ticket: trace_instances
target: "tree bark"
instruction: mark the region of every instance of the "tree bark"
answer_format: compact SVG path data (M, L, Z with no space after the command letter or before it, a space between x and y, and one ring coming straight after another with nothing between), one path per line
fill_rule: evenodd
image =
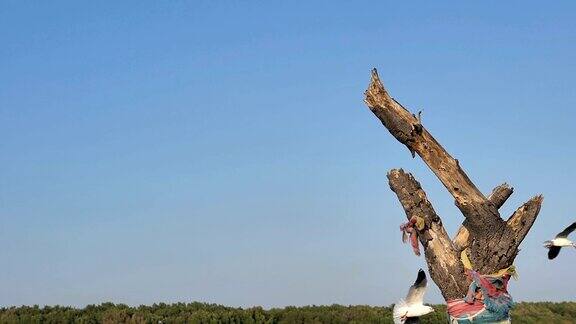
M498 210L513 193L513 188L506 183L505 183L494 188L492 192L488 198L488 201L492 203ZM468 247L469 243L468 241L469 237L469 233L467 229L462 225L459 229L453 241L454 241L455 248L459 251L461 251Z
M448 299L462 294L463 285L467 286L461 266L452 264L455 256L459 262L459 251L469 247L469 255L473 265L480 273L489 274L511 265L518 252L518 247L528 232L537 217L542 201L542 196L536 196L522 206L506 221L501 218L498 210L512 193L513 189L506 184L496 187L488 199L482 194L460 166L459 162L450 155L422 125L419 112L417 117L392 98L383 86L374 68L369 86L365 93L365 101L369 108L395 138L409 149L413 157L418 154L455 199L455 204L465 217L462 228L453 241L449 239L439 217L434 211L417 181L409 175L397 170L392 170L388 176L391 188L398 196L408 216L415 213L424 214L427 226L420 239L425 248L427 261L432 278L440 288L444 297ZM448 273L458 282L451 283Z
M511 187L506 183L503 184L498 186L494 188L488 199L498 210L501 206L503 206L506 201L512 194L514 189Z
M458 298L465 294L468 287L462 263L458 252L454 247L442 224L442 221L433 208L419 182L415 180L411 174L406 173L401 169L393 169L388 174L390 188L395 192L406 214L408 220L415 216L423 218L425 222L425 226L423 230L418 233L419 240L424 248L425 257L429 267L430 276L439 287L444 287L440 290L446 300Z
M377 72L373 69L372 80L366 93L365 101L374 114L380 119L383 124L397 140L406 145L411 152L419 155L428 166L432 170L455 199L456 206L463 212L470 227L481 230L488 225L495 227L501 226L504 221L500 219L497 209L491 204L487 200L472 182L460 166L458 161L451 156L446 151L422 125L421 121L396 101L390 97L380 81Z

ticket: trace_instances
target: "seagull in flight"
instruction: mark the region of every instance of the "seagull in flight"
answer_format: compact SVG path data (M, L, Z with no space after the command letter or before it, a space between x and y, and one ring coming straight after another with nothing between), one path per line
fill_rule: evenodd
M419 317L435 311L432 307L423 304L423 298L426 291L427 282L426 273L420 268L415 283L410 288L405 300L403 299L396 303L393 309L393 313L394 323L396 324L417 323Z
M559 253L562 247L571 246L576 247L576 243L573 242L568 239L568 235L576 229L576 221L559 233L556 236L553 240L549 240L544 242L544 246L549 249L548 254L548 258L551 260L555 258Z

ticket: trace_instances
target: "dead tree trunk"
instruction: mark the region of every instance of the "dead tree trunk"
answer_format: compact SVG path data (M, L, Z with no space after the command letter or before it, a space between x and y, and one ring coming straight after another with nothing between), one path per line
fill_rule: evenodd
M538 214L543 200L541 195L534 197L519 208L506 221L501 218L498 210L512 193L513 189L506 184L496 187L488 198L483 195L469 178L459 164L432 136L423 126L420 119L411 113L388 94L374 68L369 86L365 93L365 101L370 109L395 138L409 149L413 157L418 154L442 183L455 199L455 204L465 217L463 224L452 241L443 227L442 222L427 199L424 191L412 175L401 170L391 170L388 175L389 185L398 197L409 220L413 216L422 217L425 221L425 228L419 232L420 243L424 246L425 255L431 277L438 286L446 300L462 297L469 286L460 259L461 250L468 248L470 258L475 269L481 273L489 274L510 266L518 253L520 244L530 229Z

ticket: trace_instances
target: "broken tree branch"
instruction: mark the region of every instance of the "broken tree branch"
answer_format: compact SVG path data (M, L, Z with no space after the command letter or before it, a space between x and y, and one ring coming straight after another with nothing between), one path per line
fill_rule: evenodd
M507 220L507 225L518 235L522 236L527 233L535 220L540 210L543 199L543 195L539 195L534 197L524 204L514 212L512 216Z
M498 209L504 205L508 198L512 195L514 188L509 185L505 183L494 188L488 198L489 201Z
M434 138L421 124L420 120L390 97L380 80L377 72L374 68L369 86L365 93L365 102L371 110L396 139L408 147L410 151L419 155L440 180L455 199L457 207L465 214L468 229L475 228L477 232L481 232L487 224L492 228L503 226L504 222L500 217L497 210L483 195L473 183L459 165L458 160L454 159Z
M446 300L460 298L466 291L468 287L463 267L458 252L454 249L451 241L442 224L442 221L433 208L419 182L410 174L405 172L401 169L393 169L388 174L390 188L395 192L409 220L413 217L420 217L424 219L425 225L424 229L420 231L418 236L420 241L424 248L426 260L429 265L430 276L439 287L443 295Z

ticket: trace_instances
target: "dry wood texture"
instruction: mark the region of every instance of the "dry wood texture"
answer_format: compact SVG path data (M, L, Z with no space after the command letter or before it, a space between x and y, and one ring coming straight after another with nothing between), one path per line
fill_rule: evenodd
M501 218L498 210L513 192L512 188L506 184L496 187L488 198L483 195L462 169L458 161L447 152L422 125L420 116L416 117L389 95L380 80L377 71L373 70L370 84L365 93L365 102L374 114L397 140L408 147L413 156L419 155L455 199L455 203L465 217L463 224L453 242L447 235L439 216L435 212L420 185L411 175L399 170L391 170L388 176L390 187L397 195L408 217L419 215L425 219L426 225L420 236L420 241L424 247L426 258L432 278L439 287L445 299L461 297L467 286L464 271L459 261L459 252L468 246L471 260L475 268L482 273L492 273L511 265L518 252L518 248L537 217L543 198L539 196L534 197L522 206L506 221Z
M419 182L415 180L411 174L406 173L401 169L393 169L388 174L390 188L395 192L409 220L414 216L423 218L425 222L425 228L418 233L420 242L424 248L425 255L431 277L437 285L445 287L442 291L443 296L446 300L458 298L465 293L468 287L463 267L459 257L459 253L455 250L449 237L442 225L442 221L433 208Z
M506 183L505 183L494 188L488 199L498 210L513 193L513 188ZM469 233L465 226L461 226L458 231L454 239L454 244L456 249L460 251L468 247L469 243L468 241L469 237Z

